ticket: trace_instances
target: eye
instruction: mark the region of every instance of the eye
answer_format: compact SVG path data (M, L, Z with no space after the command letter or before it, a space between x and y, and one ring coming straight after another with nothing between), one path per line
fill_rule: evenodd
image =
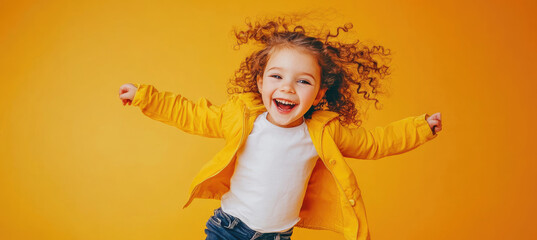
M281 76L277 75L271 75L269 76L277 79L282 79Z
M298 83L304 84L311 85L311 83L309 81L305 80L299 80Z

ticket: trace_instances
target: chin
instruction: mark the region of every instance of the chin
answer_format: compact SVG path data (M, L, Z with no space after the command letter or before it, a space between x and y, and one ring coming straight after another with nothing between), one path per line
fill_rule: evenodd
M272 123L278 126L283 127L292 127L300 125L302 122L302 117L283 117L276 115L277 113L275 114L271 114L272 119L273 119ZM301 121L298 123L296 122Z

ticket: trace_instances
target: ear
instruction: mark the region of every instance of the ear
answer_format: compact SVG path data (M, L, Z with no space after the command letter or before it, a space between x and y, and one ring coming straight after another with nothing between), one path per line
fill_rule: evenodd
M316 106L323 98L325 94L328 89L329 88L321 88L323 89L319 89L318 93L313 103L313 106Z
M257 85L259 93L263 92L262 91L262 85L263 81L262 76L259 76L258 74L257 79Z

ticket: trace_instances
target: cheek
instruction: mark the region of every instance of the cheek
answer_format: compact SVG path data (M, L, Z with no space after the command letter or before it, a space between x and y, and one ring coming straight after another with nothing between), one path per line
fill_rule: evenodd
M263 100L266 101L270 101L270 100L272 93L269 85L268 87L266 83L261 87L263 88L259 90L261 91L259 91L261 95Z
M274 88L273 84L269 81L264 81L262 87L262 91L260 92L263 92L265 94L271 94L274 90Z
M315 99L316 95L315 91L314 91L308 90L310 91L306 91L301 95L303 96L302 99L303 101L309 103L307 104L312 103L313 103Z

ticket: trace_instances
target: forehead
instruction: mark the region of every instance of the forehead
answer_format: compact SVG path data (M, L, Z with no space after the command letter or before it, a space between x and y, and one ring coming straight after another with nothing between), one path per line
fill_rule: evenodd
M279 48L274 48L269 54L269 58L266 65L265 69L269 70L274 67L278 68L282 70L294 72L304 72L309 73L313 75L320 76L320 68L316 56L304 49L293 48L287 47L281 47Z

